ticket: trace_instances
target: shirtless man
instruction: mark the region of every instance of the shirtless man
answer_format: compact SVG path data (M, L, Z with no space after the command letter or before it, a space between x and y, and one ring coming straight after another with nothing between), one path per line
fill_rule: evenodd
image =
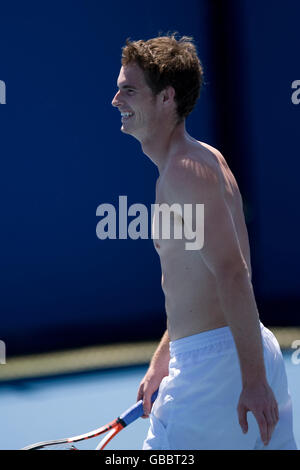
M291 405L281 353L276 339L260 322L252 287L249 245L241 198L237 183L224 158L218 150L191 137L186 131L185 120L197 101L202 81L202 68L191 39L185 37L178 40L173 36L160 36L148 41L128 42L123 49L122 64L117 84L118 90L111 104L121 112L122 131L136 138L141 144L143 152L154 162L159 172L156 188L156 204L204 204L204 244L200 250L185 250L185 239L155 239L155 246L160 258L162 270L162 286L166 299L167 329L152 359L148 370L139 387L138 398L143 400L145 418L150 414L150 428L143 449L218 449L295 448L291 419ZM175 214L174 223L195 225L193 220L187 220ZM151 395L159 386L159 394L151 412Z

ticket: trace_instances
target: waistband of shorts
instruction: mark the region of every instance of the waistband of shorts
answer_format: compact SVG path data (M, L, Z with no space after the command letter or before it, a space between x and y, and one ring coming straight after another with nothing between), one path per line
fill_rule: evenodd
M233 336L230 328L227 326L202 332L197 334L185 337L172 341L171 340L169 344L170 354L172 357L178 354L204 348L215 345L219 344L223 344L224 347L234 347L235 345ZM260 322L261 332L264 328L264 325Z

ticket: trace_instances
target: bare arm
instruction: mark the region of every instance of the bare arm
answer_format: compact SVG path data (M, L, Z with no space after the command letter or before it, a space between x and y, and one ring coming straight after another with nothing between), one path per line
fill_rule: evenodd
M169 338L167 330L163 336L153 356L149 366L148 370L141 383L138 391L137 400L143 399L144 413L144 417L148 416L151 410L151 397L153 393L157 390L163 378L168 375L168 368L170 356L169 355Z
M259 318L249 272L240 247L233 220L225 199L220 181L216 178L192 182L189 186L190 198L195 203L200 202L204 203L204 245L200 252L201 257L216 279L218 296L228 325L232 332L235 342L239 358L243 387L238 406L238 415L240 424L244 432L247 432L247 412L252 411L258 423L262 439L265 444L269 442L278 418L278 407L272 391L267 383Z

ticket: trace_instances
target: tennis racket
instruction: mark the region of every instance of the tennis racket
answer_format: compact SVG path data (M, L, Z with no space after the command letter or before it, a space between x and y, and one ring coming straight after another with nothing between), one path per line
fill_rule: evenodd
M143 415L143 401L140 400L133 405L119 416L119 417L107 424L90 432L72 437L55 440L40 442L22 448L21 450L81 450L77 447L73 444L75 443L96 437L107 432L108 433L100 442L94 450L103 450L110 440L124 428ZM157 396L158 391L153 394L151 399L153 404Z

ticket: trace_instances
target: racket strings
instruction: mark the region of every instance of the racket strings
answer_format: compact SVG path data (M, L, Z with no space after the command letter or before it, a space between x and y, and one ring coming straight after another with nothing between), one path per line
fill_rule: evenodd
M30 449L35 450L81 450L87 440L94 438L102 434L107 433L97 446L95 450L103 450L113 437L123 429L124 425L119 420L115 420L106 425L92 431L79 435L75 436L71 438L63 439L56 441L41 442L35 445L26 447L28 451Z
M21 450L80 450L74 444L74 442L85 441L98 436L103 433L107 433L97 446L95 450L103 450L105 447L115 435L119 433L122 429L143 415L143 404L142 400L139 400L116 419L105 425L90 432L67 438L49 441L38 442L25 447ZM157 391L151 396L151 400L153 403L156 398L158 391Z

